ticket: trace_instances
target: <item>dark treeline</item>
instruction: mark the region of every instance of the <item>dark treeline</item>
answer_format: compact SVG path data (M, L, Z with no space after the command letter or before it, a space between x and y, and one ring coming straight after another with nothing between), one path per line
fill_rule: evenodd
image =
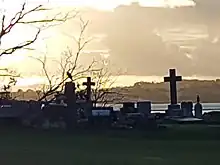
M220 102L220 80L212 81L206 80L202 81L198 80L185 80L179 83L178 84L178 97L179 101L196 101L196 95L200 95L201 97L202 102ZM132 86L124 88L122 88L122 91L127 94L126 100L150 100L153 102L169 102L169 95L170 97L169 88L169 83L153 83L141 82L137 82Z
M202 81L198 80L185 80L183 81L178 83L178 95L179 101L190 101L188 100L194 101L196 100L196 96L197 94L201 96L202 103L203 102L220 102L220 80L206 80ZM142 82L138 82L133 85L134 86L124 87L118 87L111 90L116 90L118 91L125 96L123 101L128 101L147 100L151 100L152 102L156 102L160 103L169 101L169 84L167 83L156 83ZM29 89L26 91L22 91L21 89L16 92L12 93L13 97L16 97L16 99L33 100L37 100L38 98L39 91L35 92L34 90Z

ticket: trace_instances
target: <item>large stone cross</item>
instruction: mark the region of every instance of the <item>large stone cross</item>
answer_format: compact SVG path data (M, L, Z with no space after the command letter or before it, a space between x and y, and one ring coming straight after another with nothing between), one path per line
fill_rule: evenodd
M95 84L95 83L91 81L91 77L87 77L87 82L83 82L83 85L87 86L86 91L87 89L87 93L86 97L87 101L91 101L91 86L94 86Z
M182 81L182 77L180 76L176 76L176 70L174 69L170 69L169 72L170 76L168 77L164 77L164 82L170 82L170 96L171 104L177 104L177 91L176 82L178 81Z

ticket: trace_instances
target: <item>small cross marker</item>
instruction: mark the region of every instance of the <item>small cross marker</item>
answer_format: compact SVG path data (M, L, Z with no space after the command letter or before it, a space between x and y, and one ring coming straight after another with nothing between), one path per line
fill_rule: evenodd
M94 86L95 86L95 82L93 82L91 81L91 77L87 77L87 82L83 82L83 85L87 86L86 91L87 89L87 93L86 97L87 101L91 101L91 92L92 94L91 87Z

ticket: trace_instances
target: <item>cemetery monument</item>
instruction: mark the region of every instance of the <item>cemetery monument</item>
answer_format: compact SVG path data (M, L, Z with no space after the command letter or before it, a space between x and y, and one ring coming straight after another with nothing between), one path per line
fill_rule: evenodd
M178 103L177 100L177 87L176 82L178 81L182 81L182 77L180 76L176 76L176 70L174 69L170 69L169 72L169 77L164 77L164 82L169 82L170 84L170 105L168 105L168 115L171 116L179 116L181 112L180 109L180 105L176 104Z
M71 128L74 127L76 127L77 121L77 117L76 100L75 87L75 83L71 81L72 82L66 82L65 85L64 95L65 95L67 99L66 100L68 106L67 107L67 112L66 116L67 122L67 126Z
M201 119L202 117L202 112L203 108L201 103L200 102L200 98L198 94L197 96L197 103L196 103L194 108L195 112L195 117Z
M87 87L86 90L87 92L86 97L87 101L91 101L92 88L91 87L95 85L95 83L91 81L91 77L87 77L87 82L83 82L83 85Z
M92 86L96 85L95 84L95 83L91 81L91 77L87 77L87 81L82 83L84 84L82 85L86 86L86 103L85 112L87 117L90 116L92 116L92 106L93 108L92 100L91 95L92 97Z

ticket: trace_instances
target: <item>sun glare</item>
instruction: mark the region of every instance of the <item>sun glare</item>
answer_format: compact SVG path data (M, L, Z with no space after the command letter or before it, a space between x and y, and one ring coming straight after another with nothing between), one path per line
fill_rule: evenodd
M163 7L170 6L168 7L184 6L195 5L191 0L138 0L134 1L134 0L0 0L0 15L6 12L6 19L9 19L14 16L15 13L21 9L21 4L26 1L27 7L32 7L40 4L45 5L63 7L61 6L85 7L89 7L101 10L112 10L119 5L123 4L128 5L133 2L139 2L141 5L151 7ZM22 27L18 27L3 40L8 40L2 44L2 48L14 45L14 43L20 43L20 39L29 39L32 34L36 34L33 32L33 28L26 26L25 31ZM0 59L0 64L2 67L19 66L19 68L23 68L22 61L24 61L25 56L21 51L21 55L12 56L4 57ZM27 81L25 79L24 81L20 80L18 85L25 85L37 83L42 82L42 78L33 78ZM42 47L42 51L45 44L44 39L39 39L35 44L36 47ZM49 36L55 36L52 31L45 33ZM36 14L36 19L40 16ZM33 19L35 19L35 15L32 15ZM57 49L63 49L59 47L56 46ZM54 50L58 52L63 50Z

